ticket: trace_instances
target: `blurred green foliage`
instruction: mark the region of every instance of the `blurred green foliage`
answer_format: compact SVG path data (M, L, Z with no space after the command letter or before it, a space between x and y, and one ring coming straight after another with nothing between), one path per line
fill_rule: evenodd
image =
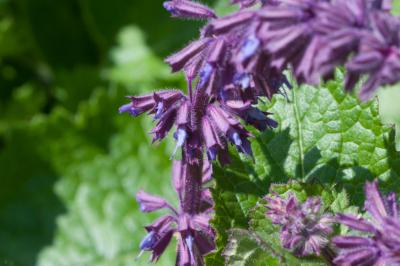
M136 265L135 257L138 253L138 245L145 232L142 227L156 217L140 214L135 199L135 193L141 188L175 201L170 185L170 163L167 159L171 152L170 144L150 146L150 138L147 134L151 126L148 119L133 119L117 112L119 106L125 102L124 95L142 93L156 88L171 87L182 87L181 76L172 75L162 60L163 56L181 46L197 34L197 25L171 20L161 6L162 1L126 1L36 0L0 1L0 176L2 184L0 188L0 265ZM160 260L161 265L170 265L171 257L171 251Z

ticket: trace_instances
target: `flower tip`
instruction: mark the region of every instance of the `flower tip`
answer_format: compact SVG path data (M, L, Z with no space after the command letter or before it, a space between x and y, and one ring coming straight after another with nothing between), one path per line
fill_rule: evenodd
M131 110L132 106L130 102L129 104L125 104L123 105L118 109L120 114L126 112L130 112L132 109Z
M276 122L276 121L272 119L268 119L268 125L272 128L277 128L278 126L278 122Z
M156 234L153 230L146 235L140 243L139 247L141 251L138 256L139 258L141 255L143 250L144 251L148 251L152 249L154 245L157 240Z
M163 7L169 12L172 12L173 8L172 9L171 1L167 1L163 3Z
M208 7L201 4L186 0L180 0L178 1L167 1L163 3L163 7L169 12L170 12L173 17L189 18L194 19L202 19L215 18L217 17L213 11L209 8Z
M191 261L195 261L194 256L193 247L194 237L193 239L192 235L190 235L185 238L185 241L188 248L191 260Z

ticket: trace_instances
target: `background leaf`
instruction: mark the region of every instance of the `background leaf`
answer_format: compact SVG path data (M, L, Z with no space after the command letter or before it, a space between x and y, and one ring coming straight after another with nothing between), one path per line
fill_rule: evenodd
M288 98L277 96L263 105L264 109L272 112L279 125L277 129L256 135L252 142L254 157L254 164L251 158L233 156L235 161L229 166L222 168L215 165L215 174L216 186L213 193L216 203L216 216L213 222L218 234L218 251L208 257L208 264L215 265L223 259L219 256L227 242L227 231L232 228L249 228L250 219L249 214L257 203L257 199L267 193L271 184L296 180L322 186L327 191L336 191L333 201L342 194L338 193L343 190L347 191L351 205L361 206L363 199L363 186L365 181L379 177L382 190L387 191L399 186L400 158L395 148L394 132L392 128L382 125L379 115L377 102L360 103L355 96L343 92L341 76L338 72L338 78L319 87L302 86L289 92Z

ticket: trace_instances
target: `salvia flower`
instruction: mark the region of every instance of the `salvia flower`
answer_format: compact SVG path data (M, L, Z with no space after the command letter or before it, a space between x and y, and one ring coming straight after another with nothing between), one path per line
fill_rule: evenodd
M211 199L208 189L204 189L200 196L200 205L198 211L194 212L188 212L185 208L186 201L185 193L191 193L191 191L185 191L184 183L187 182L188 175L191 171L191 166L180 161L174 161L173 174L173 181L174 187L179 196L179 209L173 207L165 200L157 196L154 196L141 191L137 195L137 200L140 206L141 211L150 212L162 209L168 209L170 213L160 217L151 224L145 227L148 233L143 239L140 244L141 255L144 251L150 251L152 254L150 260L152 262L156 262L170 243L174 235L177 237L178 243L176 266L194 266L203 265L203 256L211 251L215 248L214 241L214 232L209 224L211 207L210 203ZM207 182L209 178L208 164L204 166L203 173L203 182Z
M262 48L262 43L257 34L260 25L260 21L256 12L245 9L239 11L224 17L212 19L202 30L201 38L191 43L180 51L167 58L166 61L171 67L173 72L183 70L190 86L195 79L198 78L196 88L206 87L206 91L210 96L220 100L221 96L228 91L236 90L236 99L246 100L250 98L253 104L256 103L258 96L265 96L270 98L287 80L280 78L284 75L275 71L268 66L269 55L264 52ZM260 1L234 1L231 3L239 3L243 8L253 5Z
M164 8L170 12L172 16L177 17L184 18L199 19L203 19L216 18L216 17L215 13L211 9L204 5L194 2L187 0L172 0L174 1L170 1L164 2Z
M266 196L267 204L266 206L267 210L266 215L271 218L273 224L281 225L280 236L282 246L294 252L297 256L320 255L322 251L328 244L328 237L332 232L332 224L334 223L334 219L331 215L323 213L320 198L308 198L305 203L301 204L294 195L291 194L285 199L275 193L273 196Z
M176 143L174 155L178 148L182 147L187 157L191 162L198 161L199 158L195 158L196 150L201 152L205 150L209 160L218 160L224 164L229 162L228 149L228 142L236 146L239 152L251 156L252 154L250 143L248 139L251 135L240 123L238 118L242 118L247 123L261 130L265 130L268 128L276 127L276 122L268 117L269 113L261 111L252 105L250 99L245 103L239 100L232 100L228 97L222 103L218 103L205 93L205 88L196 91L191 99L178 90L164 90L142 96L134 97L128 97L132 102L124 105L120 108L120 112L126 112L134 116L142 114L146 112L154 117L157 122L155 127L149 132L153 134L153 141L162 140L174 126L176 129L174 136Z
M400 80L398 73L398 46L399 19L390 15L392 0L278 0L274 1L232 0L231 4L240 4L241 10L223 17L208 16L208 24L202 29L200 38L167 59L173 71L183 70L190 85L198 77L197 87L207 86L209 95L218 98L228 90L239 88L250 91L245 93L236 93L236 98L245 101L250 94L254 98L260 96L272 97L285 82L283 71L291 68L300 83L319 83L321 79L331 79L337 66L346 65L349 71L346 77L345 87L350 90L365 74L369 77L362 89L360 98L364 100L369 99L376 88L381 85L392 84ZM190 1L166 1L166 8L171 11L172 2L176 5ZM371 58L371 50L381 54ZM258 3L262 4L254 8L248 8ZM366 65L362 68L363 60L368 60Z
M371 33L366 35L360 44L359 53L348 62L346 66L351 76L357 78L363 75L368 75L368 79L363 85L360 92L360 98L363 100L370 98L373 93L379 86L387 84L394 84L400 80L400 20L383 13L376 12L371 15L371 25L373 29Z
M370 265L383 266L400 265L400 225L399 208L395 193L390 193L387 197L383 197L378 190L378 183L376 179L375 181L366 183L365 188L365 208L372 218L368 220L363 218L359 218L351 215L341 214L336 217L340 223L347 226L352 229L368 236L361 236L357 235L347 236L338 236L332 239L334 243L340 250L340 255L333 261L339 265Z

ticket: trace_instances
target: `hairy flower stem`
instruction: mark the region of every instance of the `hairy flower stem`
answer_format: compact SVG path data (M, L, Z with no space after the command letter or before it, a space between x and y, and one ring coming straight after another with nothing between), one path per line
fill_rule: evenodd
M329 245L321 249L321 255L324 259L326 263L330 266L334 266L335 264L334 265L333 261L337 255L332 248Z
M184 212L192 215L200 213L200 208L202 185L202 178L203 160L203 156L201 152L198 152L197 156L199 160L195 163L186 163L187 166L184 184L184 199L182 204L182 208ZM183 160L187 160L186 159L183 155ZM184 151L183 154L184 156Z
M191 103L193 100L193 98L192 93L193 95L192 81L191 79L187 79L188 87L188 89L189 99Z

